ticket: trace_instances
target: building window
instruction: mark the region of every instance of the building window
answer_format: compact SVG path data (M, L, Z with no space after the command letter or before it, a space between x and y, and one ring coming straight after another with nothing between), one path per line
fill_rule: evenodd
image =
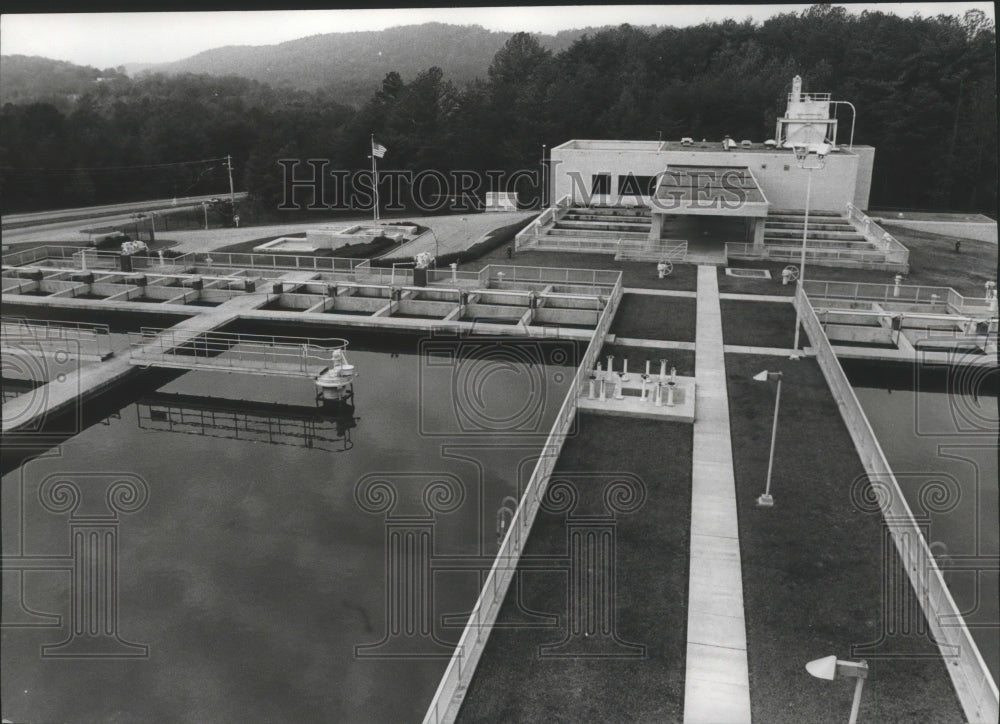
M609 195L611 191L611 173L602 173L592 175L592 189L591 193L594 195Z
M651 196L655 193L656 180L656 176L639 176L631 174L618 177L618 191L619 195L645 196Z

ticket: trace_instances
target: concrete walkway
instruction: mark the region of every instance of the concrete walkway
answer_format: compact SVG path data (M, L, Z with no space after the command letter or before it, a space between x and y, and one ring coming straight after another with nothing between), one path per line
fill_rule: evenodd
M606 343L611 344L630 347L683 350L691 351L695 350L695 343L678 341L670 341L620 337L609 335L606 338Z
M724 350L726 353L747 354L756 354L763 355L791 357L794 351L789 348L768 347L735 345L724 345ZM803 347L803 353L807 356L811 356L814 354L811 347Z
M696 346L696 416L693 439L691 535L684 717L685 724L727 724L751 721L741 566L721 317L716 267L699 265Z
M640 288L626 287L622 289L624 294L638 294L656 296L686 297L691 298L696 298L698 293L693 291L677 290L669 290L646 288Z
M17 431L31 432L40 428L43 422L86 398L108 389L127 377L138 373L140 368L132 364L130 354L121 354L102 362L84 365L70 373L56 377L35 390L33 394L22 394L2 406L2 432L6 434ZM241 313L262 307L274 297L262 292L236 297L214 308L182 321L170 328L178 342L185 340L184 333L190 338L219 328L237 319Z
M742 293L720 293L719 298L725 300L731 300L761 302L794 303L794 297L790 295L748 294Z

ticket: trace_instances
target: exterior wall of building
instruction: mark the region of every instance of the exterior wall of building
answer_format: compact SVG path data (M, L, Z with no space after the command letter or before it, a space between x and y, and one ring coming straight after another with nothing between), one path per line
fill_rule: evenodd
M662 173L668 165L743 166L751 169L771 207L775 209L801 209L805 207L807 171L800 169L791 150L719 151L670 149L658 150L655 142L636 143L634 150L625 148L624 142L609 142L610 148L587 148L555 147L551 153L551 199L555 201L568 194L575 203L587 202L591 189L591 179L594 174L607 173L611 175L610 194L592 199L591 203L620 204L646 203L633 196L622 197L617 193L619 178L630 173L637 175L654 175ZM813 172L811 202L811 209L843 212L848 201L866 209L870 185L871 165L874 149L867 149L867 154L841 152L830 154L824 169ZM864 205L857 203L863 197Z
M855 191L855 197L852 203L859 209L866 210L869 205L875 148L868 146L854 146L853 150L858 156L858 166L857 183Z

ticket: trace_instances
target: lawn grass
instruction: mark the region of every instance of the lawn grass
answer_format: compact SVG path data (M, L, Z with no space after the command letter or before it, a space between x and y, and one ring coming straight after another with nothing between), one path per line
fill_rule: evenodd
M841 659L853 658L850 647L879 641L888 603L883 597L883 525L879 513L862 512L852 501L852 485L865 473L816 360L791 361L782 357L726 354L731 432L738 505L752 713L755 722L811 722L847 720L854 686L851 680L824 681L811 677L804 669L805 662L835 653ZM858 721L897 722L963 722L964 718L944 663L929 638L913 634L889 638L883 649L887 657L865 656L870 668ZM784 372L772 487L775 505L772 509L757 508L754 502L765 486L775 387L750 380L752 375L764 369ZM902 573L890 581L896 596L910 584Z
M905 279L904 284L951 287L965 296L983 296L985 282L996 279L999 247L995 244L961 238L961 253L954 252L955 237L886 225L893 235L910 250L910 270ZM771 270L771 281L726 276L723 267L719 272L719 292L783 295L794 295L795 285L781 285L781 271L788 263L765 262L745 260L732 260L730 266ZM890 284L894 282L895 272L810 265L807 261L806 278L812 280L846 281L867 283Z
M539 646L560 643L567 635L567 577L564 564L522 574L521 599L527 609L559 615L558 626L545 628L503 627L493 629L458 717L461 722L541 721L594 722L627 721L673 722L682 720L685 666L690 507L692 427L682 423L582 414L577 435L566 442L552 480L569 480L580 497L574 516L603 514L606 484L629 473L644 483L647 499L635 512L615 515L617 634L621 641L646 647L644 658L541 657ZM567 556L567 513L555 514L542 507L536 519L518 570L525 570L526 556ZM511 587L497 619L500 625L522 621ZM637 454L622 455L624 449Z
M906 284L920 284L951 287L961 294L969 296L983 296L985 282L997 279L998 244L971 240L961 239L961 253L954 252L954 244L959 238L888 225L884 227L910 249L910 272L906 280Z
M885 228L910 250L910 269L904 284L952 287L965 296L982 296L985 282L996 279L998 248L996 244L931 233L887 224ZM788 263L767 262L733 259L729 266L770 270L772 277L770 281L726 276L723 267L719 271L719 292L757 294L794 295L795 284L781 285L781 271ZM887 284L893 284L895 272L818 266L806 263L806 279ZM961 253L954 252L954 243L961 240Z
M476 271L489 263L566 268L596 269L620 271L623 273L623 284L627 287L695 291L697 286L697 266L689 264L675 264L672 273L663 279L659 279L656 270L656 264L651 262L623 262L615 261L612 255L563 252L524 250L516 252L512 258L508 259L505 248L499 248L481 257L475 262L462 265L462 269Z
M462 261L470 262L478 259L495 250L502 249L511 244L518 233L534 220L533 216L520 221L495 228L487 233L484 239L462 251L442 255L436 258L436 266L442 268L454 262L461 265ZM386 257L373 263L374 266L390 266L394 263L413 261L408 257ZM504 257L507 252L503 251Z
M796 317L795 307L790 303L776 302L764 302L721 299L720 303L722 315L724 344L784 348L789 349L793 346ZM800 330L800 343L808 338Z
M696 298L658 296L637 294L623 294L610 330L612 334L628 338L691 342L695 341L696 315Z

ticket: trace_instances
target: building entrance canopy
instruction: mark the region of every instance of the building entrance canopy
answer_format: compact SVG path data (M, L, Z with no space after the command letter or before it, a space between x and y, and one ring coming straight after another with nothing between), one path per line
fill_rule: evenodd
M766 217L769 204L750 168L743 166L668 165L659 180L654 195L650 200L650 207L653 214L746 217Z

